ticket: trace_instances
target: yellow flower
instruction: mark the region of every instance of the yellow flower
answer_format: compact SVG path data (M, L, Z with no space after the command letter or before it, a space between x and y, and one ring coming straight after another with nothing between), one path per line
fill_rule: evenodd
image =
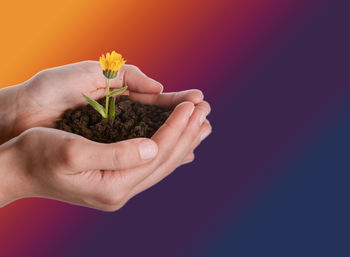
M100 60L100 64L103 70L103 74L109 79L111 79L115 78L119 69L125 64L126 60L123 59L122 55L114 51L112 51L112 53L107 52L106 57L104 54L100 57L99 62Z

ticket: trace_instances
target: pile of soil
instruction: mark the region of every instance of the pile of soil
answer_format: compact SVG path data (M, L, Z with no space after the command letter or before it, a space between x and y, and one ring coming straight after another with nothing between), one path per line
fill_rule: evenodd
M154 105L143 104L139 102L131 100L126 95L122 95L116 98L115 118L113 121L104 118L92 107L88 105L72 110L68 110L63 114L63 119L56 122L56 128L62 130L80 135L94 141L104 143L110 143L138 137L144 137L151 138L168 117L172 110L167 109ZM105 106L105 98L98 99L98 102L103 106Z

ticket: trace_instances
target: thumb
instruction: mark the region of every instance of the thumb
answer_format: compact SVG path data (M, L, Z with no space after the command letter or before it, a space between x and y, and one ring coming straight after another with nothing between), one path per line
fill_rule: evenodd
M79 154L77 166L81 169L90 170L90 169L113 170L120 170L132 168L148 162L156 156L158 152L158 146L153 140L146 138L137 138L123 141L115 143L107 144L98 143L86 140L86 142L75 152Z

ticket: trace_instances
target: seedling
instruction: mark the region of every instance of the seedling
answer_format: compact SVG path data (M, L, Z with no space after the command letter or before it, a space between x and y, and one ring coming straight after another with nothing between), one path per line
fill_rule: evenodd
M127 88L127 86L121 88L117 90L110 92L110 80L116 78L117 74L120 69L126 62L123 58L122 55L114 51L111 53L107 52L106 57L103 53L99 60L101 66L103 70L103 75L107 78L107 83L106 102L104 107L96 101L88 97L84 94L82 94L86 100L96 111L100 113L103 118L107 118L113 120L114 120L115 116L115 104L116 100L115 96L124 92ZM109 103L110 97L111 99L111 103Z

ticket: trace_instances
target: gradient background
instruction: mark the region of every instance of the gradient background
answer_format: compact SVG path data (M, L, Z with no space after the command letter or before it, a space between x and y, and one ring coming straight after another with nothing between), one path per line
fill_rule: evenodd
M209 118L213 126L213 134L197 149L195 162L180 168L159 184L131 200L126 206L116 213L107 213L45 199L24 199L0 209L0 257L83 256L266 256L350 256L349 187L350 155L350 40L349 33L350 19L348 1L326 0L184 0L72 1L3 1L0 10L0 87L13 85L29 78L41 69L87 59L97 59L100 54L114 49L123 53L130 63L137 65L146 73L163 83L167 92L195 88L203 90L213 110Z

